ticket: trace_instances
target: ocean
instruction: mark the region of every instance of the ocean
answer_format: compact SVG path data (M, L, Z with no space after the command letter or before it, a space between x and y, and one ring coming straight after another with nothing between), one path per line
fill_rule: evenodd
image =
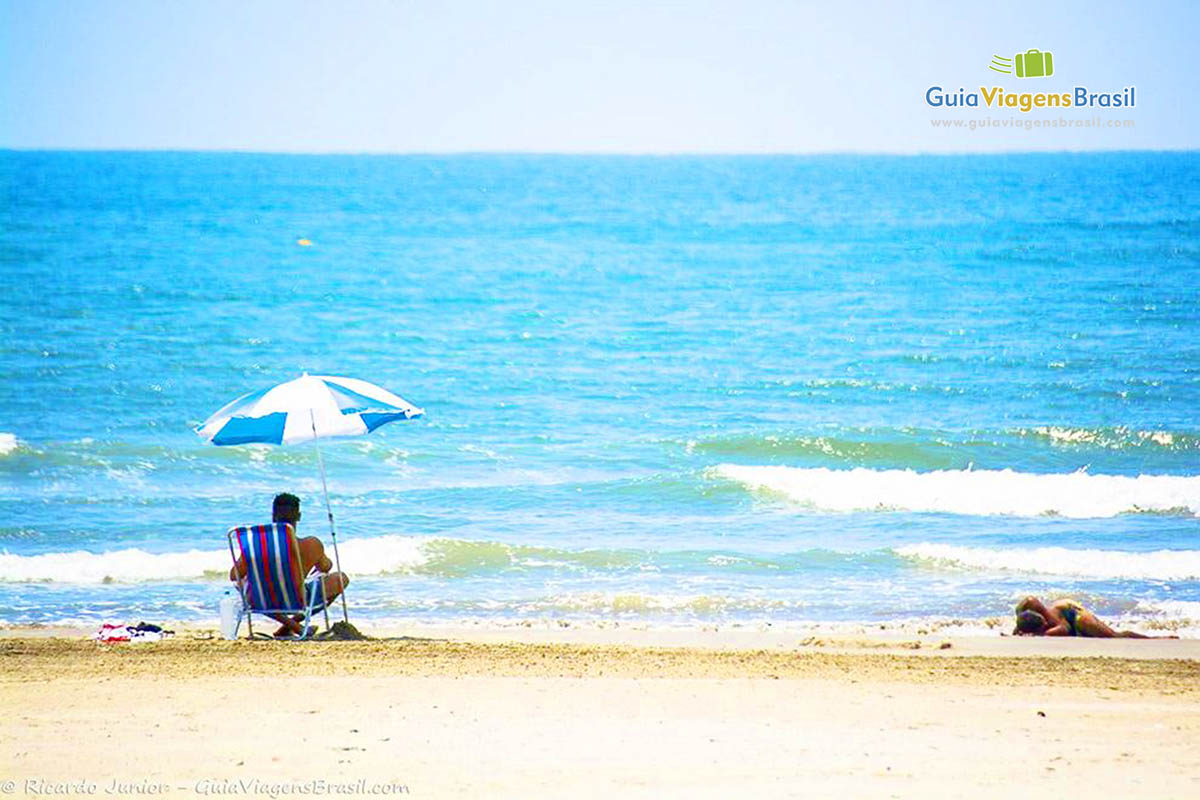
M1111 622L1200 635L1200 155L1173 153L784 157L324 156L221 153L0 151L0 625L153 621L215 624L229 564L226 529L267 520L274 493L291 490L305 502L301 532L328 538L314 447L209 446L192 429L230 399L309 372L370 379L425 409L425 417L322 446L355 623L814 627L947 624L985 632L1025 594L1076 597Z

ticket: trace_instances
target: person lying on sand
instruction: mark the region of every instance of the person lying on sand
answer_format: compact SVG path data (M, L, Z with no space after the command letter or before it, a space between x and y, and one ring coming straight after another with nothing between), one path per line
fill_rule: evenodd
M1048 607L1036 597L1028 596L1016 606L1016 625L1013 635L1050 636L1071 636L1097 638L1179 638L1174 636L1166 637L1153 637L1130 631L1115 631L1092 613L1075 601L1067 599L1058 600Z
M300 555L302 575L307 576L314 567L325 574L322 580L327 604L331 603L348 585L348 577L340 572L331 572L334 564L325 554L322 542L316 537L297 537L297 541ZM299 497L289 493L281 493L273 499L272 522L287 522L297 529L301 515ZM303 633L301 626L303 615L289 616L280 614L271 616L282 624L274 636L299 635ZM234 568L230 572L230 580L237 582L245 578L247 571L244 559L239 557Z

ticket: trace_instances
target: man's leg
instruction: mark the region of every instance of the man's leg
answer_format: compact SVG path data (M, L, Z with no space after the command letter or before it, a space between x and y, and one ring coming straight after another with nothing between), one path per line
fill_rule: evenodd
M342 592L349 585L349 578L342 573L336 572L331 574L324 576L322 580L327 604L331 604Z
M1113 638L1119 635L1113 629L1089 611L1079 610L1076 616L1075 628L1079 636L1091 638Z
M298 547L301 563L301 573L306 578L314 567L323 572L327 572L331 566L329 560L324 554L323 545L318 537L309 537L297 538ZM274 617L283 624L275 633L276 636L295 635L300 635L304 632L301 624L304 619L303 615L294 615L290 617L281 616Z
M1118 638L1141 639L1170 638L1179 638L1175 636L1150 636L1132 631L1117 631L1113 629L1093 614L1086 612L1086 616L1080 613L1076 626L1081 628L1082 635L1095 638ZM1085 623L1081 627L1078 623Z
M281 627L276 630L273 635L279 637L290 635L300 636L303 631L301 624L304 616L289 617L282 614L272 614L270 617L281 623Z
M298 540L302 570L305 577L315 567L322 572L330 572L334 566L332 562L325 554L322 542L317 537L305 537ZM335 572L325 575L322 579L327 606L342 592L349 582L348 577L341 573ZM275 632L275 636L298 635L303 634L303 615L295 615L289 618L279 615L274 618L281 622L281 627Z
M1138 633L1133 631L1122 631L1120 632L1116 632L1116 637L1123 638L1129 638L1142 639L1157 638Z

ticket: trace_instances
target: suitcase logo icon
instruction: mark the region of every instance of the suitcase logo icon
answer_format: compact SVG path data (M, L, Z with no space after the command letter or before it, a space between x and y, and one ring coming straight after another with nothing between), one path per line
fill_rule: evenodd
M1052 52L1035 49L1030 49L1023 53L1018 53L1011 58L993 55L989 68L994 71L1014 75L1019 78L1050 77L1054 71Z

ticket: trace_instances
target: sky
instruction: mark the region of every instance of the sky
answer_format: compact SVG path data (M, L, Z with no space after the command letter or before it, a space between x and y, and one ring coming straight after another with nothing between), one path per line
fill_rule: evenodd
M1200 29L1200 2L1057 2L1052 4L959 2L636 2L525 1L343 2L184 0L0 0L0 147L27 149L186 149L284 152L895 153L1055 150L1196 149L1200 143L1200 73L1193 60ZM953 92L999 86L1007 92L1118 92L1136 86L1135 108L1059 111L929 107L925 97L931 85ZM1054 53L1053 76L1021 79L988 70L993 55L1011 58L1032 48ZM1101 126L1024 127L1028 120L1084 121L1097 116ZM934 127L941 119L997 123L989 127Z

